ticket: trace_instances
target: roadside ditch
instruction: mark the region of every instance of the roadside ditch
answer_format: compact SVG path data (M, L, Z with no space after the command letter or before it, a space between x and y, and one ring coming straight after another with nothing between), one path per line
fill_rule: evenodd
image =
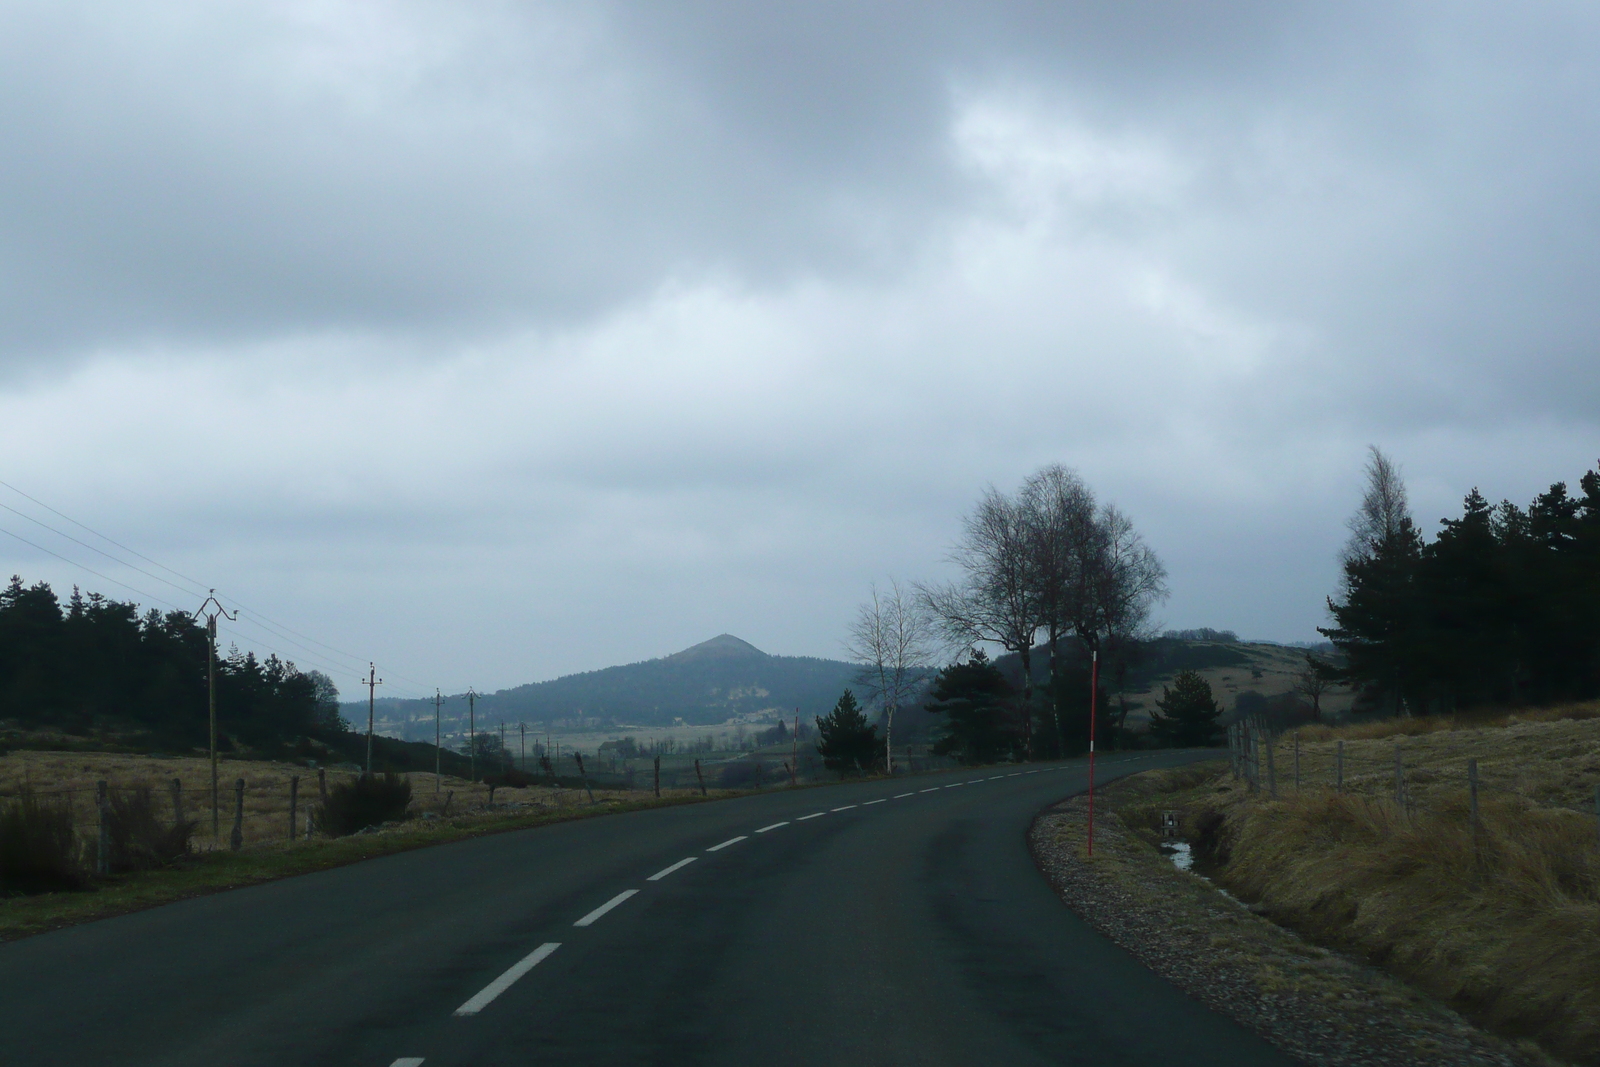
M1492 1033L1473 1024L1444 1002L1383 968L1383 963L1349 944L1320 943L1272 920L1259 898L1229 879L1226 818L1218 801L1237 791L1224 761L1133 775L1097 792L1094 857L1085 855L1087 798L1075 797L1046 811L1035 822L1029 839L1036 861L1067 905L1088 923L1194 998L1247 1026L1304 1063L1330 1067L1441 1067L1445 1065L1499 1065L1503 1067L1557 1067L1562 1063L1526 1036ZM1177 813L1178 840L1162 836L1163 812Z

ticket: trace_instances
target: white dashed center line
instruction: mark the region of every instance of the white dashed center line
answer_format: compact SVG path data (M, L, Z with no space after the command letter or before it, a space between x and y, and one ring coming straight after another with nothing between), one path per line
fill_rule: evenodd
M739 842L747 839L747 835L740 835L713 846L706 849L707 852L716 852Z
M927 793L937 791L941 787L931 787L931 788L920 790L921 793Z
M639 892L635 889L630 889L620 893L604 904L589 913L574 923L574 927L586 927L591 925L610 911Z
M952 783L942 787L946 789L951 788L955 788L969 783L962 783L958 782L956 783Z
M783 826L789 825L789 821L782 821L758 829L753 832L760 834L779 828Z
M810 814L799 818L794 821L805 821L826 815L828 813L824 811Z
M833 812L838 812L852 809L858 806L857 803L834 808L835 809L829 809Z
M424 1062L424 1057L404 1057L395 1060L389 1067L420 1067Z
M511 967L478 993L455 1010L454 1016L467 1016L476 1014L495 999L530 970L549 956L560 947L560 943L545 943ZM403 1065L419 1065L424 1061L420 1058L396 1060L392 1067ZM636 891L630 890L598 911L602 913ZM576 925L585 925L599 914L595 914Z
M914 792L908 792L896 795L891 799L899 799L915 795Z
M885 802L887 798L881 798L863 803L862 806L870 806L874 804L881 803Z
M1023 772L1013 772L1007 775L1009 777L1019 776Z
M977 779L975 780L970 780L964 784L976 784L981 783L984 779Z
M692 863L699 857L688 857L677 862L667 867L648 878L647 881L658 881Z

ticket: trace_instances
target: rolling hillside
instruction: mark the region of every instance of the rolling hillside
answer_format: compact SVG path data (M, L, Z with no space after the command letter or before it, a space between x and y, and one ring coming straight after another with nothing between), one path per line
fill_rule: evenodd
M763 713L792 714L797 707L803 719L825 713L852 682L857 669L853 664L816 658L769 655L735 636L724 634L674 654L657 659L571 675L480 695L475 705L479 729L505 722L646 726L669 726L678 718L689 724L718 724L739 718L762 719ZM433 740L434 707L431 701L380 700L376 703L384 732L408 738ZM448 697L441 713L446 733L466 720L468 704L463 693ZM366 703L352 702L342 708L348 720L365 722Z

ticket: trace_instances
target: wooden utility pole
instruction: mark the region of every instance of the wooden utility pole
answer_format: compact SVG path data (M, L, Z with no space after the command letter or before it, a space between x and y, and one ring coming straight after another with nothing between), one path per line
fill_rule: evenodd
M1092 654L1089 740L1088 793L1087 854L1093 857L1094 805L1095 762L1095 733L1096 703L1098 683L1098 650L1094 650Z
M194 614L196 620L205 616L208 641L209 756L211 775L211 803L214 840L220 837L219 790L216 731L216 686L215 681L217 620L219 616L235 622L237 613L230 615L216 599L212 588L208 593L208 598Z
M441 791L442 755L441 743L442 739L441 728L440 707L442 703L442 697L436 687L435 707L436 713L436 795Z
M476 761L475 726L475 692L470 686L468 695L469 701L469 741L470 773L472 781L476 784Z
M375 671L375 664L369 663L369 678L361 682L369 688L369 719L366 740L366 755L365 772L369 777L372 773L372 758L375 706L375 686L383 683L382 679L377 678Z

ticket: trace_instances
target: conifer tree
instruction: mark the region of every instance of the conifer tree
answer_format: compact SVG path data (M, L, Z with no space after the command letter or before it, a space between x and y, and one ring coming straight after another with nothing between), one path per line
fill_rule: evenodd
M1221 711L1208 682L1194 670L1183 670L1177 674L1171 688L1163 686L1163 698L1156 703L1159 711L1152 715L1151 732L1164 743L1174 747L1208 747L1220 743L1222 731L1218 721Z
M878 756L880 743L875 727L869 724L854 694L847 688L830 713L816 720L819 736L817 747L826 767L842 774L870 770Z

